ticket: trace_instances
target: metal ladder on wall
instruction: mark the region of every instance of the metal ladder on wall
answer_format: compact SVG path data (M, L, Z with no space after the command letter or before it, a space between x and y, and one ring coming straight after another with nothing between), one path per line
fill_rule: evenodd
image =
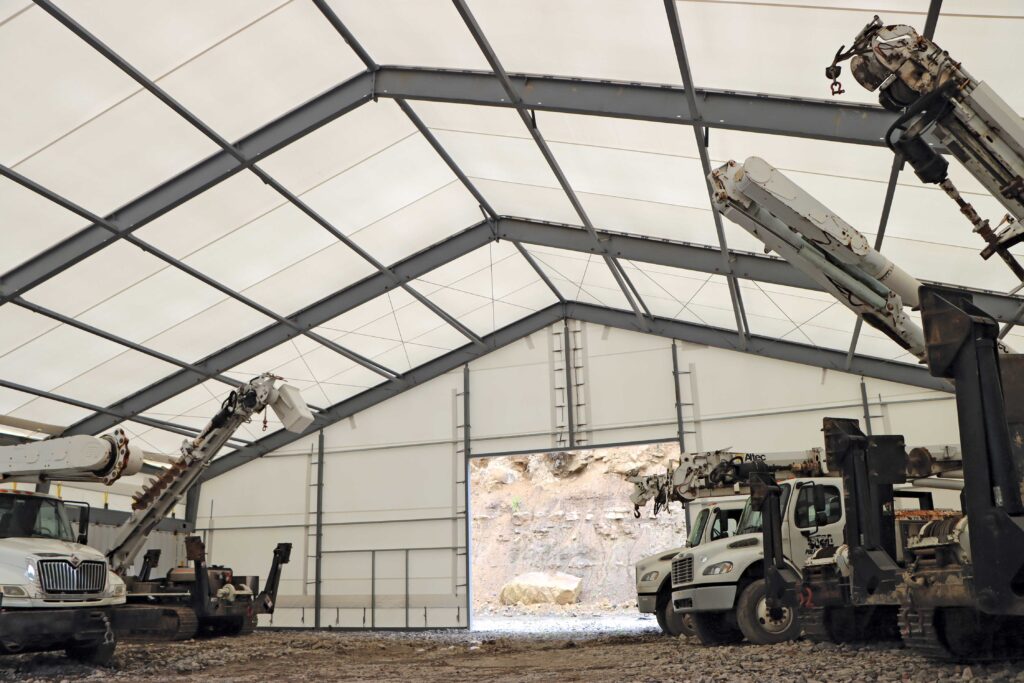
M585 386L586 372L583 350L583 326L579 321L570 320L551 328L554 378L555 442L556 447L570 449L585 446L589 443L588 429L588 415Z

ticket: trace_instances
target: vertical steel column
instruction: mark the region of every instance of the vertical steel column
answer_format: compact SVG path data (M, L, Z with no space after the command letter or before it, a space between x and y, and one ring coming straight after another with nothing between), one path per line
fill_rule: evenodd
M575 426L574 422L575 412L573 385L574 378L572 369L573 357L571 342L571 335L568 324L568 320L563 320L563 357L565 369L567 424L569 436L569 442L570 448L575 448L576 444Z
M683 408L681 389L679 382L680 371L679 370L678 355L676 342L673 338L671 342L673 374L673 382L675 397L677 432L680 451L680 455L685 452L684 435Z
M465 573L467 612L467 629L472 627L472 593L471 570L471 533L470 500L471 494L470 471L471 443L470 408L470 370L467 363L463 371L463 445L464 467L464 513L465 535L464 544L465 558Z
M404 551L405 569L404 573L405 581L405 627L409 628L409 607L410 609L409 598L409 550L407 547Z
M314 627L318 631L321 627L322 583L322 544L323 534L324 450L325 439L323 430L319 431L318 440L317 483L316 498L316 514L315 525L316 531L314 577L315 582L314 603L315 612Z
M865 430L868 436L873 436L870 411L866 389L866 385L862 377L860 385L862 403L865 426Z
M376 591L376 550L371 550L371 603L370 607L371 617L371 630L375 629Z

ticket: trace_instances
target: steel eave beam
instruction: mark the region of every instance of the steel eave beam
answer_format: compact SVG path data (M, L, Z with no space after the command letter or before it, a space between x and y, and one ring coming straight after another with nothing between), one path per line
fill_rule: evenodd
M724 276L719 249L712 247L611 232L599 231L601 241L611 254L628 260ZM575 226L519 218L503 217L498 223L498 238L530 245L543 246L581 252L593 253L592 244L583 229ZM823 292L820 285L783 259L746 252L730 251L732 271L739 278ZM1011 320L1024 302L1024 298L996 292L978 290L946 284L926 282L969 293L976 304L999 321Z
M750 334L747 349L740 349L740 336L734 331L663 318L653 318L648 334L791 362L951 393L953 387L944 379L933 377L925 367L864 356L855 356L849 370L846 366L846 352ZM575 302L566 305L566 317L584 322L637 331L628 312Z
M700 344L755 355L948 392L952 390L944 380L932 377L924 367L860 356L854 358L853 368L846 370L846 353L802 344L750 335L745 350L740 348L740 337L736 332L656 317L649 319L649 330L639 330L633 312L571 302L566 304L554 304L484 337L486 349L470 343L416 368L405 376L411 380L403 386L392 382L386 382L332 406L300 435L280 430L214 461L203 475L201 481L212 479L406 391L564 319L570 319Z
M693 91L701 108L701 124L707 127L880 146L884 145L882 137L897 116L879 106L831 100L791 97L757 93L697 88ZM532 110L591 115L690 125L697 121L682 87L669 85L597 80L532 74L507 74L525 106ZM374 96L381 97L514 108L497 77L490 72L470 70L447 70L401 66L383 66L375 73Z

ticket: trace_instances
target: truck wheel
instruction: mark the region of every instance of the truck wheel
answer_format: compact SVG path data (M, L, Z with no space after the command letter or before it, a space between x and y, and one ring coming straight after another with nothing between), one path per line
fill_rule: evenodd
M729 622L729 612L696 612L691 615L696 636L704 646L712 646L739 643L743 638L743 633Z
M674 610L671 600L667 600L658 608L657 615L659 625L664 633L672 637L677 637L681 636L692 637L695 633L692 618L690 614L679 613Z
M736 616L739 627L745 637L752 642L758 644L772 644L796 639L800 633L800 627L795 608L782 608L778 617L773 617L767 607L765 579L759 579L748 585L741 594L737 602Z
M109 664L113 656L116 646L116 642L107 643L99 642L94 644L84 645L76 645L70 646L65 649L66 656L76 661L97 666L105 666Z

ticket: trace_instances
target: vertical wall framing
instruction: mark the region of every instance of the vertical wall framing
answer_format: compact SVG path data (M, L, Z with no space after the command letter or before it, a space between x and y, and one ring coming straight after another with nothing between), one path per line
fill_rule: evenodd
M321 627L322 595L322 558L323 524L324 474L324 433L321 429L318 434L316 490L315 543L314 588L314 608L315 614L314 625L317 630Z
M473 608L472 591L472 547L471 524L471 475L470 460L472 452L471 424L470 383L470 368L468 364L463 367L463 487L464 549L463 553L466 603L466 627L472 629L472 612Z

